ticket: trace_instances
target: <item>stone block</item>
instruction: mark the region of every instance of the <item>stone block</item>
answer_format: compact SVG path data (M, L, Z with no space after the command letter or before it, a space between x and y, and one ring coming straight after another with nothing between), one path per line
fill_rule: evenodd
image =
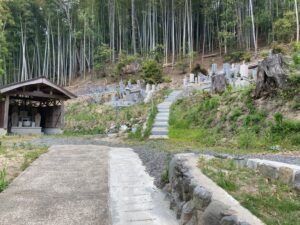
M261 164L257 166L258 171L263 175L269 178L273 179L277 179L278 177L278 168L272 165L262 164Z
M231 215L228 212L228 206L227 206L222 203L218 201L212 201L206 209L205 209L203 217L203 225L220 225L220 222L223 217L227 215Z
M194 205L192 201L188 201L190 202L187 202L183 205L182 210L180 221L180 225L185 225L192 219L194 212Z
M193 200L195 208L199 210L203 210L210 204L212 196L211 192L210 192L206 189L204 187L198 186L194 189L193 196Z
M233 216L226 216L222 218L220 224L223 225L238 225L238 220L236 216L232 215Z
M293 177L294 173L293 169L286 167L280 167L278 171L278 180L286 184L291 184L293 181Z
M257 169L258 163L257 161L251 159L247 160L247 164L246 162L247 167L253 169Z

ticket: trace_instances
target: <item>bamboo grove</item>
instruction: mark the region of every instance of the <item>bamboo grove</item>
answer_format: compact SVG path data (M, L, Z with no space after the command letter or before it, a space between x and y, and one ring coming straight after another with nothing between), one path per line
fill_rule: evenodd
M224 54L233 49L251 50L257 51L258 46L266 45L274 41L294 41L299 39L298 4L297 0L0 0L0 72L2 84L21 81L41 76L45 76L57 83L63 85L67 85L75 78L79 76L84 77L94 69L96 48L100 45L107 44L111 50L110 63L116 62L121 54L129 54L147 56L159 45L164 49L164 64L175 63L179 58L188 57L191 61L196 54L206 54L217 52Z

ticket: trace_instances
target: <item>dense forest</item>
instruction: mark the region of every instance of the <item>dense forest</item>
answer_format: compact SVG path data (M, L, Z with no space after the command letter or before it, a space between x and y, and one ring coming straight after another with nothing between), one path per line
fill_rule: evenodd
M297 0L0 0L0 72L2 84L24 80L40 76L45 76L57 83L63 85L67 85L76 77L80 76L85 77L103 59L101 51L109 54L109 62L114 63L124 54L150 56L159 46L163 53L162 63L168 64L173 63L181 57L185 57L192 61L195 54L209 54L215 52L226 54L234 49L257 52L259 46L267 45L275 41L280 42L289 42L299 40L299 29L298 4Z

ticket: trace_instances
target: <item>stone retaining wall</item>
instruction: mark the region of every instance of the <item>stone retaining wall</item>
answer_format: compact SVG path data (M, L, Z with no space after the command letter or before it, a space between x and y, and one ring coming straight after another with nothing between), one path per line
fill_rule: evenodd
M177 217L180 221L180 225L251 225L260 225L264 224L257 218L244 208L232 197L228 193L218 186L201 172L201 171L197 166L199 156L194 154L179 154L174 156L169 165L169 179L170 183L164 188L167 193L171 201L170 207L176 212Z

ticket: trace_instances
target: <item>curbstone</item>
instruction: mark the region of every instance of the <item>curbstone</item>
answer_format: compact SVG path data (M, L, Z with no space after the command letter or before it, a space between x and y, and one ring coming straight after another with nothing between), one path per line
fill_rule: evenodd
M278 168L274 166L271 165L261 164L257 166L258 171L265 176L272 179L278 179Z
M294 172L291 168L285 167L280 167L278 173L278 180L286 184L291 184L293 181Z

